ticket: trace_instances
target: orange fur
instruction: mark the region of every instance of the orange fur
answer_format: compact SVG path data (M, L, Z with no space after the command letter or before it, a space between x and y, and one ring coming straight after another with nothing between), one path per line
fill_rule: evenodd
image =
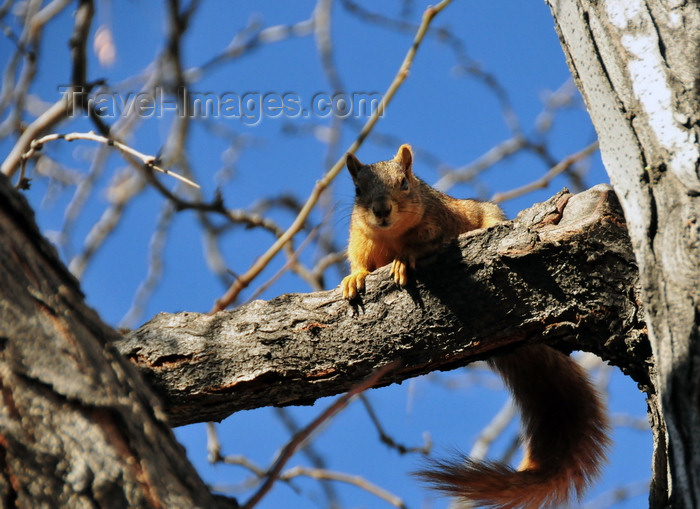
M598 474L609 440L607 436L608 425L602 402L583 369L569 357L545 345L530 345L490 359L490 364L504 379L521 411L526 443L525 457L518 469L494 462L478 462L465 458L434 462L430 468L417 474L440 491L487 507L505 509L532 509L561 506L573 496L578 496ZM347 155L346 161L357 190L351 221L348 254L352 273L341 282L344 298L355 299L364 289L366 276L374 270L391 262L394 280L402 286L407 285L409 272L419 258L435 252L445 243L462 233L495 225L506 219L499 207L493 203L455 199L434 189L413 175L411 147L402 144L393 160L364 165L352 154Z
M498 205L469 199L458 200L436 190L415 176L412 171L412 152L409 145L401 145L394 159L364 166L352 153L347 155L346 161L357 190L351 221L348 252L352 273L341 282L344 298L355 299L364 288L364 281L368 273L392 262L392 274L397 283L404 287L407 283L409 269L413 267L417 259L438 250L440 246L462 233L496 224L506 219Z

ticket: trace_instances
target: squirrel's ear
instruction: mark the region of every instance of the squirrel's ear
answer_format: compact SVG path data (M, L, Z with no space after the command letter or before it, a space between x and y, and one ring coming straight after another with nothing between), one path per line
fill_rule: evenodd
M405 173L409 176L412 172L412 167L413 155L411 146L407 144L400 145L400 147L394 159L397 162L401 165Z
M356 176L362 164L356 156L352 153L346 153L346 165L352 177Z

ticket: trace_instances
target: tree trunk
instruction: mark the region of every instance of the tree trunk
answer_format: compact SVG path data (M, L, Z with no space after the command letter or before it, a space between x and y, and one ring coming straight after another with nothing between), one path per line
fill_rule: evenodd
M652 380L659 398L650 400L650 417L655 439L654 476L650 498L650 507L700 508L700 450L697 439L700 434L700 292L700 221L700 177L700 10L697 1L624 0L591 2L580 0L548 0L569 65L584 99L599 137L603 162L623 206L639 271L647 324L657 369Z
M102 323L94 311L85 306L78 284L59 261L54 250L39 233L25 200L12 188L4 175L0 176L0 359L0 506L25 508L46 507L150 507L157 508L234 506L221 499L215 500L190 464L163 417L162 407L138 374L110 344L119 336Z

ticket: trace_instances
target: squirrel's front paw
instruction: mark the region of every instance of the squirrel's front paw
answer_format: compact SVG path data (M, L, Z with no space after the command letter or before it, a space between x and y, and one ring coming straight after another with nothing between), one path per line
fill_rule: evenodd
M352 273L344 278L341 283L342 292L345 299L350 300L356 299L360 292L363 292L365 288L365 279L370 272L365 270L361 270Z
M410 257L407 259L394 259L391 269L391 274L394 278L395 282L402 287L406 286L408 282L408 277L409 267L414 270L415 266L415 257Z

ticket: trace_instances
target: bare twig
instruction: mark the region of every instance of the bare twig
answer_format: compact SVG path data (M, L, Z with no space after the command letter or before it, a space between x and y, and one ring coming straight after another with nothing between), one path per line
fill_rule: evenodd
M286 463L291 457L311 435L315 431L324 423L344 408L357 396L365 390L374 386L388 373L398 366L399 362L393 362L378 369L364 381L340 397L306 427L295 434L282 450L274 463L268 470L266 480L258 490L241 508L250 509L256 505L270 489L279 476L282 469Z
M106 161L110 153L109 147L101 145L92 158L87 174L79 173L80 177L75 183L76 188L71 199L64 212L64 222L60 232L63 239L68 240L73 229L83 212L84 208L90 197L93 193L96 182L102 174L106 166ZM40 172L42 163L46 162L47 154L37 158L35 172ZM49 176L54 180L55 178L53 174Z
M319 453L311 442L307 441L300 452L312 463L314 469L326 470L326 461L323 456ZM334 486L329 480L321 479L320 485L326 496L328 509L337 509L343 506L339 500L337 491ZM283 408L275 408L275 413L287 430L291 433L297 433L300 427L294 419L289 409ZM280 478L284 481L284 473Z
M208 461L211 463L216 463L221 461L223 457L221 453L221 445L218 436L214 422L210 421L206 423L207 448L208 456Z
M316 468L312 468L301 466L296 466L286 471L280 475L280 479L287 480L300 476L306 476L320 480L331 480L338 481L353 485L370 493L380 498L395 507L405 509L407 504L399 497L391 493L372 483L360 476Z
M71 110L70 105L81 95L75 93L74 86L83 89L87 88L84 81L86 74L84 51L94 11L92 1L82 0L74 15L75 21L72 39L73 75L73 82L62 98L51 106L41 115L25 128L21 130L21 135L0 167L0 171L10 178L14 175L22 160L22 155L27 149L32 141L67 117ZM22 47L26 48L30 42L36 43L42 28L48 21L59 14L68 3L59 0L55 0L31 16L25 24L25 28L21 41ZM17 92L16 105L13 114L19 123L24 107L25 98L30 88L30 84L35 75L38 58L34 53L33 58L25 58L26 64L19 81L14 88Z
M119 183L114 185L110 191L112 203L103 213L99 220L93 225L85 239L83 251L72 258L69 264L69 269L76 278L80 279L87 267L89 261L108 237L115 229L123 216L124 211L131 199L145 188L145 182L139 175L129 171L118 177Z
M30 146L33 140L36 140L41 134L55 125L67 116L68 110L67 102L73 94L72 88L65 92L64 96L51 106L46 111L30 124L26 128L0 167L0 172L9 177L13 176L22 163L23 157L27 150L31 150Z
M469 56L464 41L447 28L443 27L430 27L428 34L432 35L438 43L443 43L451 48L457 61L457 70L468 74L485 85L495 96L499 103L506 124L511 132L517 136L522 135L522 127L505 89L494 75L484 70L482 64ZM349 12L366 22L382 26L403 32L416 30L416 24L404 20L391 18L377 12L373 12L350 0L341 0L341 5Z
M611 419L612 425L616 427L625 427L639 431L648 432L650 428L649 420L645 417L641 416L636 416L628 414L612 414Z
M604 509L616 506L622 502L648 493L649 489L650 480L646 479L625 484L612 489L603 493L594 499L582 506L583 509Z
M516 409L510 397L488 424L482 429L468 456L478 459L482 459L486 457L492 444L497 438L501 436L505 428L512 422L516 415Z
M191 180L176 173L160 167L156 164L157 158L142 153L134 149L126 144L114 139L99 135L91 131L86 133L50 134L34 140L30 142L29 149L21 155L21 162L22 166L21 179L24 178L26 161L33 157L46 143L57 140L62 140L70 142L80 140L94 141L105 145L114 147L124 154L135 157L141 161L145 167L152 169L173 177L195 188L201 187Z
M35 34L40 30L51 20L61 13L62 10L72 3L71 0L54 0L45 6L31 18L30 25L30 33Z
M207 73L212 71L217 67L228 61L236 59L264 45L276 42L293 37L304 37L312 33L314 26L313 18L308 19L287 25L276 25L264 28L260 28L260 22L253 17L245 28L236 34L232 41L220 54L215 56L201 65L187 70L186 74L191 83L196 81Z
M313 239L317 235L318 230L314 229L301 244L298 249L289 254L288 259L284 266L272 276L269 280L264 283L247 299L246 303L256 299L268 288L278 280L284 273L298 265L298 259L299 255L303 250ZM308 281L309 283L313 285L313 281ZM314 290L320 290L320 288L314 288Z
M426 443L422 446L416 446L410 447L398 443L390 436L386 433L369 400L365 395L361 395L360 398L364 406L380 437L381 442L389 447L394 449L401 454L414 453L429 454L432 447L432 444L428 435L424 436Z
M145 310L147 303L163 274L164 254L168 233L173 221L175 210L171 202L166 201L163 205L158 219L156 228L151 237L149 245L149 261L147 274L144 280L140 284L129 309L119 323L119 327L124 328L130 328L136 326L138 321L142 316Z
M598 150L598 141L596 141L578 152L567 157L553 167L544 175L538 179L525 185L507 192L498 193L493 196L492 200L497 203L513 199L538 189L546 188L554 178L564 172L577 162L589 156Z
M523 137L518 135L508 139L491 148L484 154L471 163L446 174L435 183L434 188L447 192L452 186L458 182L467 182L473 179L484 170L492 166L498 162L509 157L518 152L527 146L527 140Z

